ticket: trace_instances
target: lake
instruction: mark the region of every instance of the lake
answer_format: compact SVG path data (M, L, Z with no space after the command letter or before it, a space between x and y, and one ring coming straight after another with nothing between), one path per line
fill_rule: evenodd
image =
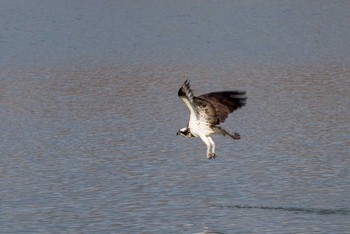
M328 2L240 1L203 1L150 2L104 1L97 5L92 1L30 1L3 1L1 9L3 26L1 30L0 87L0 161L0 233L299 233L347 233L350 229L350 111L349 18L347 1ZM198 138L187 139L176 135L177 130L186 126L189 116L186 106L177 96L177 91L188 77L195 95L213 91L236 89L247 91L247 105L232 114L222 126L227 130L241 133L241 140L235 141L227 137L215 136L217 159L206 160L206 145Z

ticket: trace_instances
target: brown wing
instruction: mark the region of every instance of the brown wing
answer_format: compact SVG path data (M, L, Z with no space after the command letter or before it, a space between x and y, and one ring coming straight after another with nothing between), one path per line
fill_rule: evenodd
M207 101L213 106L215 110L216 116L218 120L216 124L223 123L228 116L228 114L232 113L235 110L242 107L246 104L247 97L246 96L246 92L244 91L223 91L221 92L216 92L204 94L198 97Z
M199 121L209 123L212 125L214 125L218 124L218 119L215 108L214 107L209 101L200 97L193 97L193 106L196 111L196 117Z

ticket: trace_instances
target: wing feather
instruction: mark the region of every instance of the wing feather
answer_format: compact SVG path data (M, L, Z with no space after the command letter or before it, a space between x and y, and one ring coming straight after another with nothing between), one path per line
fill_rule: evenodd
M194 117L198 120L204 122L210 123L212 125L217 125L224 122L228 115L234 111L242 107L246 104L247 97L245 91L230 91L214 92L201 95L197 97L194 96L190 86L189 80L187 79L179 90L178 95L184 102L188 108L190 112L191 116L190 118Z
M178 95L186 105L188 108L190 112L190 119L194 118L202 122L204 122L212 124L216 124L218 121L215 110L211 103L204 99L199 97L195 97L190 87L190 84L188 80L186 80L178 92Z
M230 113L242 107L246 104L247 97L246 96L246 92L244 91L223 91L221 92L214 92L201 95L199 97L211 103L211 104L215 110L216 114L216 116L218 119L218 123L216 124L223 123Z
M190 84L188 78L181 87L178 92L178 95L184 103L185 103L189 110L191 115L197 115L196 111L193 105L193 93L190 87Z
M197 119L202 122L206 122L212 124L210 125L214 125L218 124L218 119L216 111L213 105L208 101L200 97L194 97L194 106L197 113Z

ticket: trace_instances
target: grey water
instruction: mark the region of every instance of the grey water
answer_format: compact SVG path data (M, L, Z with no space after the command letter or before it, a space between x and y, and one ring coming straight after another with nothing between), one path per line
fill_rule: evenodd
M0 233L350 233L350 57L349 2L342 1L98 1L1 1L0 6L0 183ZM185 126L188 120L188 109L177 96L178 89L188 77L196 96L211 91L234 89L247 90L247 105L230 116L223 125L226 130L239 132L242 139L238 141L215 135L217 159L208 161L205 155L206 147L200 139L187 139L176 135L177 130Z

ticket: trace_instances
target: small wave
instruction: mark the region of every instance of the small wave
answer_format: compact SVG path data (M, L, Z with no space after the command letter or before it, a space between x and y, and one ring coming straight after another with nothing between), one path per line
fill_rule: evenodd
M264 206L244 205L226 205L228 206L220 205L213 205L216 207L226 208L233 209L254 209L275 210L279 210L297 213L306 213L324 215L350 215L350 209L330 209L314 208L310 208L290 207L280 207Z

